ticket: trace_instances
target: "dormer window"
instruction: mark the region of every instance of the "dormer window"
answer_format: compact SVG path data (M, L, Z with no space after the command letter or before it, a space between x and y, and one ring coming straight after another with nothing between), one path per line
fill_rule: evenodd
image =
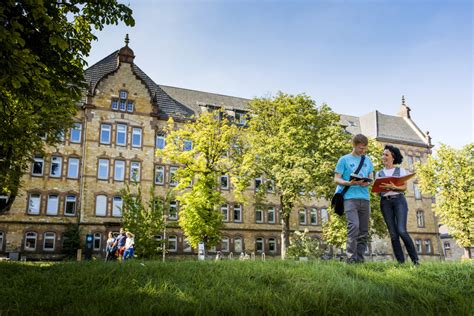
M127 106L127 111L129 112L133 112L134 110L134 105L133 101L128 101Z
M123 90L121 90L120 93L120 99L127 99L128 95L127 91Z
M119 93L119 98L113 98L112 101L111 106L112 110L133 113L134 111L134 101L132 100L127 99L128 97L128 92L124 90L120 90Z
M120 100L120 111L126 111L126 100Z
M119 106L119 102L118 99L113 99L112 102L112 110L118 110Z

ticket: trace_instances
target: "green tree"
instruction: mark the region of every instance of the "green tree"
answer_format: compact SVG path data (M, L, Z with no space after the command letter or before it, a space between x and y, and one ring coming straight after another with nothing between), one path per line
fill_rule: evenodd
M474 143L471 143L458 150L442 144L436 152L436 157L432 156L428 157L427 161L422 164L418 162L415 166L420 185L422 191L430 194L436 197L436 201L434 205L434 212L438 217L440 222L448 226L450 234L452 235L459 245L465 248L468 254L469 258L472 258L471 248L474 244Z
M345 249L347 236L347 222L345 216L338 216L330 207L329 214L329 220L323 224L323 240L329 244L339 248ZM380 198L378 194L370 192L370 199L371 215L369 221L369 242L376 236L383 239L388 233L380 208ZM374 172L384 168L381 159L383 151L383 146L375 140L369 138L368 154L374 166ZM332 189L334 193L336 186L333 182ZM346 152L349 153L350 149Z
M169 121L165 148L157 151L157 155L164 159L177 164L179 168L174 177L178 184L175 190L178 192L177 199L180 203L180 209L179 224L192 247L197 248L200 241L204 242L207 248L218 244L221 239L222 217L220 207L224 200L219 190L220 186L221 176L231 173L234 165L230 153L240 134L238 127L230 122L222 112L217 111L213 112L204 112L195 120L186 122L182 128L176 129L173 119Z
M239 164L240 175L234 181L239 191L243 191L251 179L262 176L266 181L259 189L255 197L257 206L265 200L266 190L271 186L280 203L279 212L282 223L281 244L281 254L284 259L289 243L289 221L291 212L296 209L302 200L306 198L330 198L332 191L332 185L333 173L338 157L347 151L348 136L339 125L339 116L333 112L327 105L317 106L314 101L304 94L296 95L289 95L279 92L275 97L257 98L250 103L249 108L251 115L245 138L247 145L242 147L242 158Z
M122 209L122 223L125 230L132 232L135 236L135 252L139 257L150 258L157 255L163 248L161 244L156 240L156 236L161 234L165 228L164 216L165 210L168 206L172 195L168 194L163 198L155 194L153 186L150 190L150 198L146 201L142 195L141 186L134 184L132 190L129 185L120 191L123 200ZM162 242L166 242L164 239Z
M66 258L71 259L75 258L77 253L77 249L79 249L81 244L80 229L79 225L76 223L72 223L74 224L69 224L66 229L62 238L63 238L62 249L62 253L66 255Z
M84 0L58 1L4 0L0 8L0 126L0 192L9 194L9 202L0 212L9 210L18 192L21 177L34 154L42 152L45 144L54 145L60 140L61 132L70 127L79 101L87 86L83 76L83 69L86 64L84 57L90 53L91 41L97 39L92 30L101 30L106 25L123 21L128 25L134 26L131 9L115 0L104 0L88 1ZM41 137L46 135L46 141Z

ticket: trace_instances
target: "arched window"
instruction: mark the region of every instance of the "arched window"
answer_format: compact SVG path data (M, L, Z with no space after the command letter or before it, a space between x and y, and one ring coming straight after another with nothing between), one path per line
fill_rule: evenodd
M264 239L260 237L258 238L256 238L255 247L256 252L260 252L258 253L264 252Z
M25 240L24 249L27 251L32 251L36 250L37 234L36 232L27 232L25 235Z
M275 253L277 248L276 241L276 239L274 238L269 238L268 241L268 251L271 253Z

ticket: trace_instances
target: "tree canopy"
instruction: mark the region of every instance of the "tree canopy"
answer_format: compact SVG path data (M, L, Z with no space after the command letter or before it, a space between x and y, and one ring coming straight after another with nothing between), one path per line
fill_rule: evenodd
M64 1L5 0L0 7L0 95L0 189L1 193L9 194L9 202L0 212L8 210L16 197L20 183L20 179L32 156L42 151L45 144L54 145L61 139L62 132L71 126L78 102L86 91L87 84L84 80L83 73L86 62L84 58L89 54L92 41L96 39L93 30L102 30L105 25L116 24L121 21L130 26L134 25L131 8L114 0L98 0L94 1L76 0Z
M459 245L468 249L474 245L474 143L471 143L458 150L442 144L436 152L436 156L430 156L424 164L418 163L415 166L420 185L422 191L435 196L434 213L438 216L440 223L447 225L451 234ZM469 252L471 258L473 254Z

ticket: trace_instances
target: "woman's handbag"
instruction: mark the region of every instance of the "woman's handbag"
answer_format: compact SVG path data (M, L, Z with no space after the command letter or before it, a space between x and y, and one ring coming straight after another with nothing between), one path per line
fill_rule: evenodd
M343 190L340 192L334 194L331 201L331 206L334 211L337 215L342 216L344 213L344 199L343 197L344 195L350 187L351 186L345 186ZM360 170L363 165L365 158L364 154L361 158L361 160L357 170L353 173L358 174Z

